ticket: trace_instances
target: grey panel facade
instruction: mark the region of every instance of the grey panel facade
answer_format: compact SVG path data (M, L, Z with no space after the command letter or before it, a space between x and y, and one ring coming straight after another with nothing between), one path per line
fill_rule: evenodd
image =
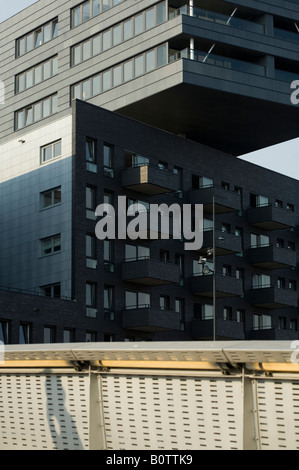
M297 137L298 107L291 104L291 82L295 80L298 63L297 38L295 24L299 19L298 5L288 1L276 6L265 2L214 2L194 2L194 10L186 9L183 1L169 0L164 4L165 16L160 24L146 26L131 37L116 44L76 65L72 61L72 47L96 35L107 31L112 34L115 26L124 26L125 21L162 3L150 0L145 5L143 1L126 0L76 27L72 27L71 10L78 4L75 0L48 2L41 0L0 25L1 79L5 85L5 104L2 108L0 123L0 137L5 140L14 132L16 111L27 107L52 94L58 94L58 113L69 114L72 97L72 86L103 72L114 73L115 68L165 43L166 55L164 62L143 71L139 76L126 81L122 75L111 84L112 88L95 95L83 97L92 103L173 132L236 155ZM16 93L16 75L58 54L58 74L20 93ZM58 36L46 43L21 56L16 58L17 39L58 17ZM56 120L56 116L47 117L47 121ZM16 135L22 135L23 130L18 130ZM279 115L280 121L272 117ZM40 126L40 121L32 126Z

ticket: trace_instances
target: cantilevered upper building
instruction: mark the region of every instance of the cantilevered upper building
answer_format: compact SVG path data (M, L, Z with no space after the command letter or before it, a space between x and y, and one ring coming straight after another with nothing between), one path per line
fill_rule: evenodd
M234 1L124 0L52 1L41 0L0 25L1 80L5 87L5 101L0 107L0 341L9 342L144 340L177 340L210 339L215 332L217 339L299 339L298 294L298 181L241 161L236 156L298 136L299 107L291 103L291 83L298 78L299 3L288 1ZM146 211L151 203L204 204L204 244L199 252L185 252L183 240L97 240L95 234L95 208L104 202L116 205L119 195L125 196L129 204L142 203ZM208 259L206 269L198 261L200 256L210 258L213 244L215 260ZM1 289L13 291L1 294Z
M45 117L50 122L69 112L72 100L77 98L200 142L235 155L242 154L297 137L298 133L298 110L290 101L290 83L297 79L299 32L299 1L265 0L236 0L232 2L224 0L89 0L79 3L75 0L40 0L0 25L1 79L5 83L6 101L0 117L0 137L6 139L13 135L21 137L25 127L35 125L40 126Z

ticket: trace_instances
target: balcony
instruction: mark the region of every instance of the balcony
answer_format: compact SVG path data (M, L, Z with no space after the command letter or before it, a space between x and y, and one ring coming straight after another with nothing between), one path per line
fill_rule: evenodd
M275 287L271 287L257 288L250 290L249 295L249 303L254 306L269 309L273 309L288 308L297 307L298 303L298 295L296 291L289 289Z
M123 328L132 330L148 332L154 332L170 330L181 330L180 313L175 312L170 310L162 310L158 308L145 307L143 308L139 308L127 310L123 311Z
M216 256L220 256L234 254L242 252L242 238L230 233L224 233L219 230L215 230L215 252ZM206 255L207 248L213 247L213 229L208 231L204 231L203 238L203 248L199 252Z
M216 338L219 340L233 339L236 340L245 340L244 324L236 321L228 321L221 319L216 319ZM213 319L207 319L203 320L194 320L192 323L192 338L195 340L208 340L213 338Z
M213 197L215 202L215 213L218 214L230 212L236 212L241 210L241 199L240 195L234 192L213 186L209 187L198 189L191 191L190 198L190 204L204 204L204 212L213 213Z
M220 12L216 12L200 8L196 8L188 6L187 4L179 8L169 12L169 19L173 18L180 15L186 15L190 16L206 21L226 26L229 28L234 28L256 33L261 34L265 34L265 29L263 25L255 23L255 22L239 18L235 16L231 17L230 18L230 14L224 14Z
M285 248L280 248L273 245L268 245L270 246L266 246L251 248L247 251L247 260L251 265L271 270L275 269L288 268L296 267L297 259L296 252Z
M134 191L148 195L157 195L177 191L179 186L178 176L171 172L170 171L149 165L142 165L124 169L122 172L122 186L133 191Z
M295 225L295 216L294 212L278 207L271 205L265 205L267 206L262 206L248 209L247 214L247 219L249 224L253 226L258 227L265 230L279 230L294 227Z
M241 279L237 279L231 276L224 276L216 273L216 298L238 297L243 295L243 283ZM193 276L191 279L191 290L192 294L199 295L204 297L213 298L213 275L200 275L198 276Z
M166 263L158 260L144 259L139 260L127 261L122 264L122 280L142 285L154 286L170 284L178 284L180 277L180 269L178 265L170 263Z
M288 341L297 340L298 338L298 332L290 329L280 329L272 327L268 328L258 329L254 329L249 332L249 336L248 339L251 340L257 340L255 341L264 340L269 340Z

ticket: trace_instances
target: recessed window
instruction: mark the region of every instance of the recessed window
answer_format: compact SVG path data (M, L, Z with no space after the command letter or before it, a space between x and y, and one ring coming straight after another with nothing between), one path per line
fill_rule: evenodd
M96 140L87 138L86 141L86 159L89 163L90 162L94 163L96 158L95 149L95 141Z
M125 307L128 311L130 309L145 308L149 308L150 306L150 294L142 292L136 292L126 291L125 294Z
M56 332L55 327L46 327L48 326L44 327L44 343L47 344L55 343L55 334Z
M43 147L41 147L41 165L61 156L61 140L54 142Z
M160 309L164 311L165 310L169 310L170 308L170 300L169 296L163 295L161 295L160 298Z
M104 289L104 315L106 320L114 320L115 317L114 312L114 287L109 286L105 286Z
M223 310L223 319L226 321L232 321L233 317L232 319L232 308L230 307L224 307Z
M290 203L287 203L286 209L292 212L294 212L295 209L294 204Z
M88 282L87 284L86 282L86 306L93 308L97 307L96 306L97 296L96 297L97 291L97 284L92 282Z
M61 251L61 236L60 234L47 238L43 239L40 241L41 245L41 256L44 256L57 253Z
M9 322L7 321L0 321L0 340L2 343L3 344L8 344L9 342Z
M93 211L96 209L96 188L92 186L87 186L86 189L86 208Z
M270 315L254 314L253 315L253 329L256 330L271 329L272 327L272 318Z
M75 337L75 333L73 329L64 329L63 334L63 342L65 343L69 343L73 342Z
M267 288L271 287L271 278L269 275L261 274L253 274L252 277L252 288L254 289Z
M46 209L57 205L61 203L61 187L57 187L57 188L52 189L41 193L41 209Z
M57 93L43 100L28 106L20 110L15 113L15 130L18 130L28 126L45 118L58 112L58 108Z
M237 309L236 314L236 318L238 323L244 323L245 321L245 310L241 309Z
M29 33L21 38L17 40L16 47L16 57L19 57L48 42L58 36L58 18L53 19L53 20L38 28L34 31Z
M138 246L125 244L125 260L128 261L146 260L150 259L150 248L143 246Z
M48 297L56 298L60 298L61 296L61 287L60 283L54 283L56 284L46 285L48 286L43 286L40 288L43 294Z
M19 329L19 344L23 345L26 344L30 344L31 340L32 330L32 325L30 324L20 324Z
M250 194L250 206L253 208L269 206L269 198L265 196L253 194Z
M104 12L124 1L125 0L87 0L71 10L71 17L72 29L87 21L94 17L95 17Z
M269 236L260 234L253 234L252 232L251 237L251 248L255 248L266 247L270 246L270 240Z
M156 48L132 59L128 62L122 63L115 67L104 71L99 74L71 86L71 99L87 100L114 87L118 86L128 81L128 80L136 78L167 63L166 50L166 44L163 45ZM110 36L105 37L103 36L103 50L109 48L110 40ZM144 65L147 64L148 68Z
M113 164L114 150L113 146L106 144L104 144L103 149L103 161L104 171L104 175L110 177L110 178L114 178Z
M19 93L36 85L52 77L58 73L58 55L16 76L16 93Z

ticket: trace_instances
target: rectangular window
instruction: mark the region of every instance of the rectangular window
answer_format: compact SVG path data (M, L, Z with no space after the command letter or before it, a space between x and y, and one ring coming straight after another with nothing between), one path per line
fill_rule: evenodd
M8 344L9 342L9 322L7 321L0 321L0 341L4 344Z
M214 310L213 305L208 304L204 304L203 306L202 304L202 310L201 319L204 320L209 320L213 319L214 314Z
M124 63L122 63L115 67L108 69L97 75L89 78L81 82L71 86L71 98L74 99L87 100L101 93L109 90L113 87L118 86L130 80L138 77L167 63L166 58L166 46L163 45ZM103 50L110 47L110 31L107 31L107 38L103 32ZM80 51L76 49L73 51L72 62L75 66L82 55Z
M91 44L92 44L90 40L83 42L82 53L82 60L84 61L89 59L90 58L91 58L92 53L91 48Z
M288 210L292 212L294 212L295 208L294 204L290 203L287 203L286 208Z
M97 284L92 282L88 283L86 283L86 306L93 308L97 307L96 306L96 296Z
M135 66L134 70L135 74L135 77L137 77L144 74L144 56L142 55L140 56L135 58L134 61Z
M47 145L48 146L41 147L41 164L47 163L48 162L61 156L61 140L57 141Z
M237 309L236 314L237 318L237 322L240 323L244 323L245 321L245 311L242 309Z
M133 29L133 20L132 18L124 22L124 40L127 40L133 37L134 34Z
M113 46L114 46L121 43L122 41L122 24L118 24L120 25L115 26L112 31L113 37Z
M269 236L265 235L257 234L253 234L252 232L251 237L251 248L268 247L270 246L270 240Z
M31 324L20 324L19 329L19 344L23 345L26 344L30 344L31 340L32 326Z
M297 319L290 319L290 330L295 331L297 331L298 327L297 329Z
M59 234L57 235L43 239L40 241L41 245L41 256L44 256L57 253L61 251L61 235Z
M86 237L86 257L94 260L95 258L96 260L96 236L92 234L87 234Z
M269 198L265 196L253 194L251 194L250 197L250 203L251 207L255 208L260 207L264 207L269 205Z
M107 30L102 34L103 50L104 51L111 48L112 46L112 41L111 30Z
M224 307L223 310L223 319L226 321L232 321L232 308L230 307Z
M86 208L90 210L95 211L96 207L96 188L92 186L87 186L86 189Z
M56 284L49 285L41 287L42 294L48 297L56 298L60 298L61 296L61 287L60 283L56 283Z
M58 112L57 100L57 96L56 94L43 100L18 111L15 114L15 130L19 130L35 122L37 122L49 116L54 114Z
M125 291L125 307L128 311L128 309L145 308L149 308L150 306L150 294L146 293L138 292Z
M259 274L253 274L252 277L252 288L255 289L263 288L267 288L271 287L271 278L269 275Z
M272 319L270 315L253 314L253 329L257 330L270 329L272 328Z
M44 344L48 344L55 343L55 327L44 327Z
M73 329L64 329L63 334L63 342L65 343L69 343L73 342L75 337L75 333Z
M124 67L123 74L124 78L124 82L131 80L133 77L133 61L131 60L125 63L123 69Z
M101 10L100 9L100 0L93 0L92 3L93 8L92 12L92 16L94 17L100 14Z
M57 37L58 35L58 20L56 17L55 19L38 28L34 31L29 33L21 38L17 40L16 47L16 56L19 57L34 49L39 47L45 43Z
M61 197L61 187L58 187L51 190L46 191L42 193L41 194L41 209L46 209L54 206L61 203L62 198Z
M95 163L96 158L95 149L95 140L93 139L88 139L90 138L86 139L86 161L93 163Z
M104 289L104 313L105 319L110 320L114 320L114 288L110 286L105 286Z
M165 310L169 310L170 308L170 300L169 296L161 295L160 298L160 309L164 311Z
M135 261L139 260L150 259L150 248L144 246L140 246L130 245L126 244L128 245L125 245L125 260L128 261Z
M182 332L185 328L185 303L184 299L175 299L175 312L179 313L180 315L180 328Z
M155 7L153 7L145 12L145 28L146 30L150 29L154 27L156 23L155 12Z

